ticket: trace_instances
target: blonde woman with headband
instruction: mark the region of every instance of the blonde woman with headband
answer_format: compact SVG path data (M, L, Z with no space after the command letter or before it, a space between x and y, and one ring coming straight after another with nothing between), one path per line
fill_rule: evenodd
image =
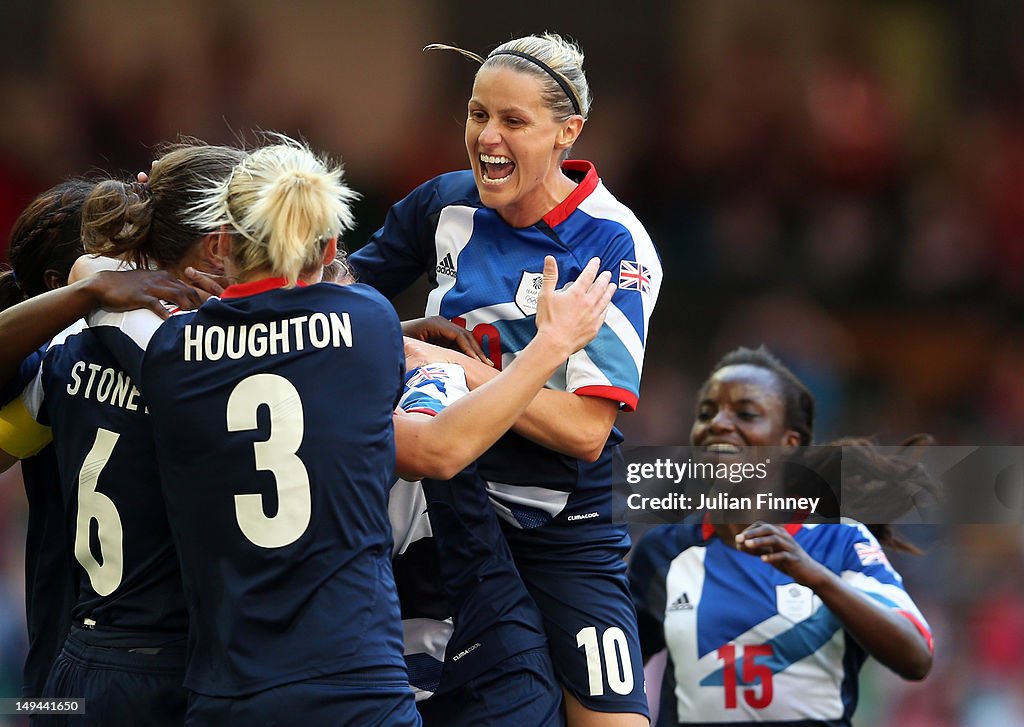
M536 333L537 295L545 256L554 256L562 273L573 279L594 256L618 285L605 323L595 340L554 374L514 427L477 462L521 574L542 613L556 671L566 697L566 714L570 725L646 725L648 721L636 620L628 589L624 558L631 544L626 526L611 522L611 461L622 435L613 427L619 411L636 408L649 321L663 277L657 252L639 220L606 189L593 164L568 158L589 117L592 99L579 46L556 34L545 34L508 40L485 56L448 45L431 45L428 50L452 50L478 63L464 127L470 169L439 176L418 187L391 209L381 229L349 261L358 278L392 298L425 272L433 286L426 302L426 316L440 315L470 330L495 367L464 360L471 387L489 380L518 358ZM453 360L449 352L426 351L423 356Z

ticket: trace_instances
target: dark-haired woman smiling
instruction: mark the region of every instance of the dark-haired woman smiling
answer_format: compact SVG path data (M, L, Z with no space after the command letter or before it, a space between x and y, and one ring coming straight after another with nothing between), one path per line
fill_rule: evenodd
M760 723L779 725L849 725L857 703L857 672L869 655L907 679L922 679L930 669L932 657L931 631L881 547L913 549L887 526L869 528L857 522L818 525L716 522L706 517L703 523L660 526L651 531L639 542L630 566L630 583L637 606L644 660L667 648L668 663L660 690L651 685L649 695L660 694L659 725L693 725ZM739 349L720 360L701 389L690 439L695 450L737 457L755 446L794 450L810 443L815 405L807 388L766 350ZM851 441L850 453L870 468L870 481L892 488L921 485L926 474L905 460L883 457L867 443Z

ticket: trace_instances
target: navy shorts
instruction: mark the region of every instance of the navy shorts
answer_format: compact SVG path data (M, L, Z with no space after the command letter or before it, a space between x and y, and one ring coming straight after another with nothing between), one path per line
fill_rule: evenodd
M185 724L190 727L418 727L421 722L404 670L388 669L385 674L335 675L286 684L249 695L233 697L214 697L191 692Z
M555 676L548 649L533 649L505 659L474 679L456 689L441 693L417 704L425 727L565 727L561 688Z
M561 684L589 710L610 713L636 713L649 716L635 610L628 585L625 556L631 545L626 525L598 523L573 525L553 524L527 530L516 529L503 523L503 528L523 580L542 613L556 674Z
M81 727L117 725L151 725L155 727L179 727L184 723L188 694L183 685L185 666L185 639L176 639L172 645L136 647L104 645L104 634L72 627L61 652L54 663L42 696L49 698L74 698L85 700L86 715L48 715L34 718L33 725Z

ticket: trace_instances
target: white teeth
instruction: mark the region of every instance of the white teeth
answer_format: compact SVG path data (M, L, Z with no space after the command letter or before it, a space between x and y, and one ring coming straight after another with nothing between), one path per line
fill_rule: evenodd
M497 186L502 185L508 182L511 178L511 174L503 178L497 179L492 179L486 176L486 174L482 174L481 178L484 183L493 186Z
M735 454L741 452L740 448L734 445L726 443L715 443L707 446L705 450L712 452Z
M486 163L499 164L504 164L511 163L512 160L506 157L500 156L490 156L482 154L479 157L482 162Z

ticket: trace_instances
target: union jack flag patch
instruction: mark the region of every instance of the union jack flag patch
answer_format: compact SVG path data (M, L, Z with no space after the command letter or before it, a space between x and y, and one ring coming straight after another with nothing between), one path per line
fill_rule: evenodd
M619 290L636 290L646 293L650 293L651 276L647 267L634 261L622 260L620 263L620 269L618 283Z
M875 564L889 567L889 562L887 557L880 545L863 542L856 542L854 547L860 560L861 564L866 566Z
M410 389L422 386L426 384L434 384L441 393L446 393L445 382L449 381L449 376L443 368L427 364L414 372L405 382L405 386Z

